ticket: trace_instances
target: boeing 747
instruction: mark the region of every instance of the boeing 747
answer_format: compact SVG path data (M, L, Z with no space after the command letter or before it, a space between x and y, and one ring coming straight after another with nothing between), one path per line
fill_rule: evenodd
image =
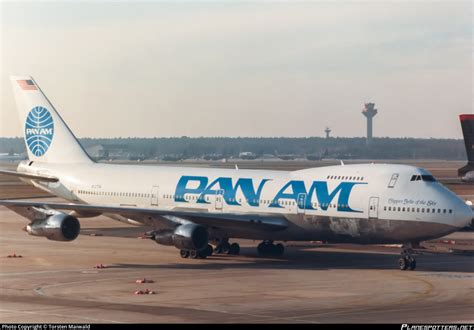
M16 176L36 187L68 201L64 202L17 200L1 200L0 204L31 220L26 229L29 234L59 241L72 241L78 237L80 230L79 218L102 215L130 224L152 226L151 238L157 243L176 247L184 258L205 258L215 253L239 254L239 244L228 241L237 238L259 240L258 253L262 255L282 255L285 246L277 241L306 241L317 240L366 244L403 243L399 269L415 269L416 261L412 252L412 244L443 236L469 225L474 215L471 208L462 200L436 180L428 171L414 166L379 164L363 164L320 167L288 172L284 171L202 168L162 166L126 165L96 163L90 159L64 121L32 77L11 77L29 160L20 162L16 171L0 171L1 174Z

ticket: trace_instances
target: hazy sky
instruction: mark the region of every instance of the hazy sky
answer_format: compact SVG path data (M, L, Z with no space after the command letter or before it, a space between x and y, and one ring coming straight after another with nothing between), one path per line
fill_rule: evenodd
M21 132L8 75L31 74L78 137L158 136L323 136L325 126L331 126L334 136L365 136L365 120L361 113L364 102L373 101L380 112L374 120L374 136L462 138L458 114L473 112L472 22L473 10L471 1L417 2L410 1L247 2L97 2L58 1L54 2L1 2L0 136L19 136Z

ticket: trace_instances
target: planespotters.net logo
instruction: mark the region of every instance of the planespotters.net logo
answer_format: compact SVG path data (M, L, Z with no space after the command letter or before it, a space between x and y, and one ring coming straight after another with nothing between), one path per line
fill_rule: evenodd
M54 122L51 114L45 107L35 106L29 113L26 119L25 128L25 140L28 147L32 154L37 157L43 156L47 151L51 145L54 133Z
M419 324L415 324L411 325L407 324L402 324L401 326L401 330L474 330L474 325L472 324Z

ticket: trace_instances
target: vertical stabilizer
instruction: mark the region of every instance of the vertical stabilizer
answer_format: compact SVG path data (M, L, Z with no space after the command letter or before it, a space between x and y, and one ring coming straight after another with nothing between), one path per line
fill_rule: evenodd
M12 85L20 121L24 137L29 160L47 163L91 163L92 161L77 140L71 131L65 123L31 76L15 76L10 78Z
M463 176L470 171L474 171L474 114L460 114L460 120L463 133L467 156L468 160L468 164L462 168L458 170L459 176Z

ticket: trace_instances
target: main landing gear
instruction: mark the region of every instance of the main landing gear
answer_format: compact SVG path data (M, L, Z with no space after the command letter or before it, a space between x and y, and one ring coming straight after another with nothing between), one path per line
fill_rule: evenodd
M238 255L240 252L240 245L236 243L229 244L228 240L223 240L216 246L215 250L209 243L204 249L198 251L196 250L180 250L180 255L182 258L203 259L207 258L213 254L219 254Z
M212 255L213 251L213 247L209 244L203 249L198 251L199 250L180 250L180 256L183 258L202 259L204 259Z
M283 255L284 251L284 247L283 244L279 243L275 245L272 240L266 240L268 241L264 241L258 245L257 250L259 255L262 256L279 256Z
M218 244L214 250L215 255L216 254L221 254L238 255L240 252L240 246L238 243L234 243L230 244L228 241L228 239L224 239Z
M413 251L411 243L407 243L409 244L403 244L402 248L401 257L399 260L399 266L400 270L414 270L416 267L416 260L413 256Z

